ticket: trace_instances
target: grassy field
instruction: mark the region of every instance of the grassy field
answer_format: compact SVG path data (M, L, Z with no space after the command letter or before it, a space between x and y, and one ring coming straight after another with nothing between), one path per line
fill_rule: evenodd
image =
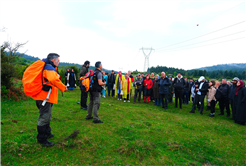
M80 105L76 104L80 99L80 92L77 88L76 90L64 93L64 97L59 91L59 103L53 107L53 112L51 124L52 133L56 136L50 140L56 143L61 142L53 147L46 148L37 143L36 138L37 133L36 128L39 114L34 100L22 101L21 102L9 101L1 103L1 143L1 165L237 165L239 166L246 165L246 127L238 125L224 116L217 116L213 118L206 116L209 112L204 111L205 115L201 115L197 112L194 114L187 113L191 110L191 103L188 105L184 105L182 110L174 108L174 104L170 104L167 110L162 109L152 103L148 104L140 103L124 103L111 98L101 99L101 106L99 112L99 118L105 122L102 124L93 124L91 120L85 120L87 112L80 109ZM78 136L64 141L62 140L76 130L80 130ZM219 113L218 106L215 113Z

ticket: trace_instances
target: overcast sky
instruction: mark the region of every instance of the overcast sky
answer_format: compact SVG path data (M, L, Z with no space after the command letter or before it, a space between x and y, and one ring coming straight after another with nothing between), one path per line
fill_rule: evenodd
M11 40L11 42L28 42L21 51L28 50L27 54L35 57L44 58L51 52L59 53L62 62L66 62L83 64L85 60L89 60L94 67L95 61L102 61L104 68L124 71L131 70L136 70L143 71L144 63L144 55L139 49L143 47L156 49L150 55L150 67L159 65L178 68L190 69L219 64L232 63L246 63L246 47L245 32L246 26L245 7L245 3L240 1L218 2L189 2L155 1L128 1L106 2L75 2L41 1L37 2L25 1L0 1L0 28L5 27L8 29L4 32L0 32L0 42L2 43L7 40Z

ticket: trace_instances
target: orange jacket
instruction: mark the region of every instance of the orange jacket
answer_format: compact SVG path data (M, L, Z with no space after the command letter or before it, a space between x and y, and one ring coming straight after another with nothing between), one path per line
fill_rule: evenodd
M52 62L50 63L52 64L48 64L44 67L43 74L43 81L44 83L48 81L49 83L47 85L52 87L51 93L49 97L49 101L48 99L47 102L55 104L59 103L58 102L58 89L63 92L65 91L66 87L61 81L60 78L60 76L57 71L57 67L54 66ZM45 100L48 94L48 91L43 91L43 89L40 93L33 97L34 100Z

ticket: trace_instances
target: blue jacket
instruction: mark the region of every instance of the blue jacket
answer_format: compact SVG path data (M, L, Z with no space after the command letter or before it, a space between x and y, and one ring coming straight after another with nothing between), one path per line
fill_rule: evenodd
M158 82L159 88L159 94L169 94L169 86L171 85L170 81L168 77L163 78L165 79L161 78L159 80L159 84Z

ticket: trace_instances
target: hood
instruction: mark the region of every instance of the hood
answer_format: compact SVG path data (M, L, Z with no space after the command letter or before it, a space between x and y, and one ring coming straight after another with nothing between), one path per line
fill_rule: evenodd
M182 74L180 78L177 76L178 80L179 79L183 78Z
M46 58L41 60L45 62L45 64L51 64L54 68L58 67L54 65L54 63Z
M146 78L146 80L148 75L150 80L150 75L148 73L145 78Z

